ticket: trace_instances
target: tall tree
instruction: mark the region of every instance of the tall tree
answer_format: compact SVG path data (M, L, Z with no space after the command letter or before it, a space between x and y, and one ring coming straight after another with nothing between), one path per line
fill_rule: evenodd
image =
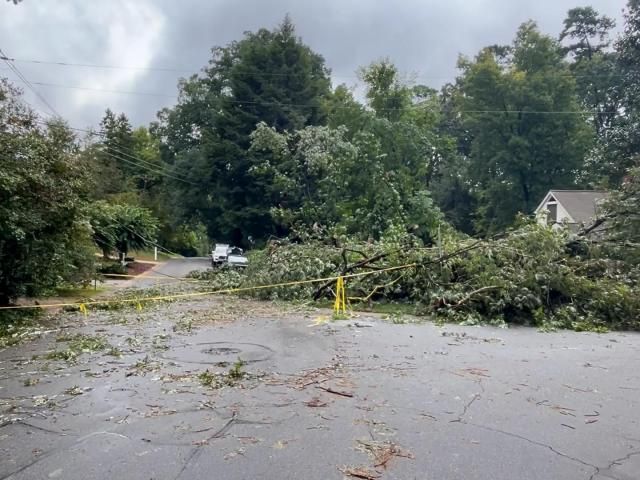
M95 165L93 169L95 186L94 193L95 197L99 199L118 197L134 190L132 176L139 172L136 164L130 157L133 153L134 140L131 125L125 114L117 115L108 108L101 122L99 134L94 136L95 141L85 150L84 154Z
M551 38L540 33L535 23L529 22L521 26L508 56L503 55L494 48L483 49L473 62L462 58L458 65L462 70L460 108L459 112L471 137L470 167L469 172L478 199L477 226L480 231L491 232L503 229L512 222L518 212L531 213L543 194L550 188L570 188L576 186L576 176L591 141L591 136L577 99L575 92L575 83L562 57L559 44Z
M42 127L37 115L22 104L19 92L4 80L0 81L0 305L5 305L22 295L35 295L54 287L62 281L78 281L91 274L91 261L93 254L89 231L83 217L83 208L88 196L88 169L78 156L74 135L65 125L57 121L51 122Z
M602 158L605 167L613 184L621 182L630 168L639 163L640 159L640 16L640 0L629 0L625 14L625 26L622 34L615 44L618 57L617 64L620 77L619 89L620 105L620 113L615 120L609 136L605 139Z
M563 51L570 60L570 69L576 79L577 92L585 108L593 112L593 125L598 136L604 136L607 129L616 115L619 104L619 97L615 88L619 77L616 65L616 53L609 48L611 44L610 33L615 26L615 21L605 15L601 15L591 7L582 7L569 10L564 21L564 28L560 35L560 41L564 42Z
M324 98L330 93L330 82L323 58L314 52L297 37L291 21L287 16L282 24L273 31L262 29L226 46L213 48L213 57L203 75L182 83L179 104L173 112L164 112L162 118L167 120L160 128L167 132L168 145L166 150L175 156L179 170L192 178L199 186L182 197L184 201L193 201L184 208L184 215L199 217L206 225L212 237L240 241L250 235L256 238L264 238L274 231L270 220L269 205L265 203L266 188L251 172L255 160L249 152L250 134L261 121L278 130L291 131L324 122ZM171 132L183 132L172 137Z
M371 63L368 67L361 68L359 72L360 79L366 84L366 96L369 105L374 111L378 117L385 118L392 121L398 120L406 113L410 103L410 88L400 81L398 68L388 59L384 59L380 61Z

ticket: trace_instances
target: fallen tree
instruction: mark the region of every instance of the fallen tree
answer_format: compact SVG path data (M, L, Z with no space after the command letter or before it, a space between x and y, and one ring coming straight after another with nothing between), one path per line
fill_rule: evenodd
M254 252L247 270L243 274L233 273L233 285L247 287L345 276L348 295L352 302L404 302L415 306L417 312L448 321L501 324L517 323L549 327L597 330L612 329L640 329L640 221L637 213L639 176L637 171L632 174L622 190L612 195L604 215L574 235L567 230L558 231L525 219L508 232L488 239L475 239L453 235L445 236L438 246L425 246L409 234L393 239L367 242L343 241L340 248L335 243L312 240L302 243L274 242L262 251ZM303 283L249 291L248 295L265 299L306 300L333 297L334 280L328 280L316 283ZM224 285L226 272L210 273L217 286Z

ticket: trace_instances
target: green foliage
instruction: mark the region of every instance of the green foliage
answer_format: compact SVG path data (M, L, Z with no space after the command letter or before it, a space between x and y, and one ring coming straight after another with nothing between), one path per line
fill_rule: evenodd
M633 263L617 265L616 269L612 268L607 257L601 257L597 249L591 249L588 240L577 240L584 243L581 249L570 248L571 242L563 233L533 224L526 224L503 238L483 243L481 247L445 262L435 277L430 273L420 281L429 294L420 296L427 312L434 312L448 319L465 320L471 315L481 321L534 324L539 325L553 324L575 329L578 325L621 329L639 329L640 307L637 294L638 285L637 266ZM587 252L579 255L575 251Z
M610 241L616 241L625 243L627 247L633 247L638 248L640 241L640 166L630 170L625 178L620 190L613 192L605 207L611 220L610 222L612 230L606 238Z
M609 33L615 26L614 20L604 15L601 15L591 7L583 7L570 9L564 22L564 28L560 35L560 41L569 42L562 50L571 61L570 68L576 79L577 92L585 108L595 112L592 122L596 133L599 137L604 136L615 117L619 106L619 96L616 91L619 76L616 70L617 55L608 48L610 44Z
M318 242L312 242L304 244L291 244L287 245L273 244L263 251L254 253L250 258L249 265L245 270L245 280L241 286L255 286L297 282L311 279L322 278L333 275L342 261L339 249L324 245ZM319 285L315 284L306 283L258 290L247 294L265 299L306 300L311 298L314 291Z
M216 290L234 288L240 287L245 279L245 273L243 269L235 268L226 265L221 266L221 267L204 271L193 271L187 277L192 279L207 281L208 289L212 290Z
M431 241L440 225L445 225L443 216L435 205L415 169L382 153L372 134L360 133L351 141L347 141L347 127L308 127L293 134L278 132L261 122L252 134L252 151L260 153L263 160L254 166L252 171L270 185L272 204L279 205L271 210L273 221L287 231L293 231L300 237L346 234L351 237L380 239L388 230L398 225L413 231L426 241ZM392 130L396 126L388 125Z
M131 124L125 114L117 115L108 108L100 124L100 135L91 139L92 143L85 149L84 154L93 166L94 199L121 198L133 190L133 176L136 172L136 165L125 155L131 155L134 143Z
M248 236L261 240L274 232L269 213L269 203L265 201L265 185L250 173L254 158L247 152L250 145L249 135L260 120L279 130L291 131L322 122L323 116L323 97L329 93L330 83L323 59L296 37L293 25L288 17L273 32L265 29L246 33L244 39L213 49L213 57L203 76L195 76L181 84L180 101L174 109L164 111L158 128L166 138L165 153L180 173L189 178L196 186L175 183L175 196L181 201L175 215L188 222L196 218L206 224L210 238L223 238L236 244L247 242Z
M549 37L540 33L532 21L521 26L511 47L483 49L473 62L462 58L459 65L463 72L460 83L459 109L464 112L464 126L471 135L469 176L478 201L477 230L490 233L499 231L511 224L519 211L529 215L549 188L571 188L576 183L576 171L581 168L584 156L590 144L590 135L584 119L572 112L581 110L575 92L575 82L562 58L560 45ZM548 114L538 112L566 112Z
M127 274L127 267L120 262L106 262L98 265L98 272L104 274L118 274L120 275Z
M40 334L39 329L37 327L37 321L40 317L42 313L39 309L23 309L18 310L0 310L0 348L18 344L25 339L30 337L33 333Z
M247 364L239 356L237 360L231 368L228 373L229 378L233 380L239 380L243 378L246 374L243 367Z
M20 102L19 92L4 81L0 81L0 238L0 305L5 305L22 295L36 295L52 289L61 283L82 283L91 277L93 257L91 253L90 231L82 215L82 208L88 194L87 168L78 157L74 136L63 123L52 121L42 126L37 116Z
M115 250L120 253L126 255L129 250L142 249L151 245L154 241L158 228L157 221L148 209L126 204L111 204L105 201L99 201L92 204L87 212L93 232L93 238L106 257L109 253Z
M176 226L166 225L160 230L158 235L161 243L164 247L171 251L187 257L194 256L205 256L209 254L209 247L210 243L207 234L205 225L201 223L189 224L191 225L184 224Z
M70 362L75 361L82 353L90 353L107 349L109 345L107 341L102 337L81 334L77 334L72 336L60 336L55 340L58 342L65 342L67 347L61 350L57 349L48 353L46 358L57 360L64 360Z
M391 121L398 120L406 113L410 104L410 89L399 80L399 73L397 67L391 63L389 59L385 59L378 62L374 62L367 67L360 70L360 78L364 81L367 86L367 90L366 97L371 108L375 111L377 116L384 118Z
M638 165L640 158L640 135L638 135L638 126L640 122L640 71L638 67L640 61L640 4L637 0L629 0L625 14L625 24L624 31L614 44L616 59L615 72L618 80L613 86L616 95L619 100L617 114L611 123L611 127L607 131L607 135L601 141L592 156L592 168L606 176L611 185L616 186L622 182L628 170Z
M598 240L589 240L583 237L569 237L567 233L522 220L520 226L499 238L484 240L461 239L446 236L440 248L421 248L415 236L413 244L409 238L366 243L351 242L343 249L316 242L303 244L271 243L266 250L254 252L249 268L237 273L226 287L252 287L286 283L284 285L247 291L242 294L264 299L311 300L325 280L309 283L304 281L334 277L363 259L380 258L367 266L375 267L366 275L346 279L347 291L352 303L364 300L393 304L401 302L418 306L418 311L444 321L454 321L468 324L485 323L500 325L516 323L549 328L568 328L599 331L606 329L640 329L640 297L637 292L640 282L640 262L635 261L638 247L626 246L620 255L624 260L615 260ZM224 288L224 282L230 278L223 274L212 274L217 288ZM383 268L409 264L418 264L401 270L377 272ZM332 282L327 282L330 287L322 293L325 298L332 298ZM345 271L361 273L367 272L358 268Z
M239 358L232 366L229 371L225 373L211 372L208 369L198 374L198 379L203 386L215 389L223 388L225 386L234 386L238 384L238 382L247 376L247 372L243 370L246 363L240 358Z

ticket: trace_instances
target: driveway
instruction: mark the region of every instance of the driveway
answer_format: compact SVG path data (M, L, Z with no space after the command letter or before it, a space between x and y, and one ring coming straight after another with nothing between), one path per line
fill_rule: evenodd
M191 271L198 270L205 270L211 267L210 259L207 257L185 257L172 259L157 265L140 276L122 283L122 286L129 288L147 288L164 284L180 278L186 277Z
M637 480L640 476L640 335L631 333L598 334L569 332L542 333L530 328L439 326L405 317L391 323L366 314L347 321L327 322L326 312L242 300L234 297L213 297L134 309L60 314L49 322L49 332L30 342L0 351L0 479L209 479L295 479L574 480Z

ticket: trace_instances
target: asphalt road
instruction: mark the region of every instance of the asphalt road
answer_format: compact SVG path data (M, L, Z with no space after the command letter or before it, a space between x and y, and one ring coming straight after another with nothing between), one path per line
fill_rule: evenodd
M136 278L128 281L123 286L128 288L132 287L137 288L146 288L166 284L178 278L183 278L192 271L197 270L205 270L211 267L210 259L207 257L194 257L186 258L181 258L171 259L154 267Z
M541 333L533 329L396 324L364 316L352 320L326 323L320 312L287 310L275 305L224 297L157 305L143 310L92 311L87 318L77 313L59 314L40 337L0 352L0 479L249 479L326 479L355 478L461 480L639 480L640 472L640 335L633 333L598 334L569 332ZM115 348L79 355L74 362L48 358L72 348L68 338L78 334L102 336ZM230 376L239 357L245 363Z

